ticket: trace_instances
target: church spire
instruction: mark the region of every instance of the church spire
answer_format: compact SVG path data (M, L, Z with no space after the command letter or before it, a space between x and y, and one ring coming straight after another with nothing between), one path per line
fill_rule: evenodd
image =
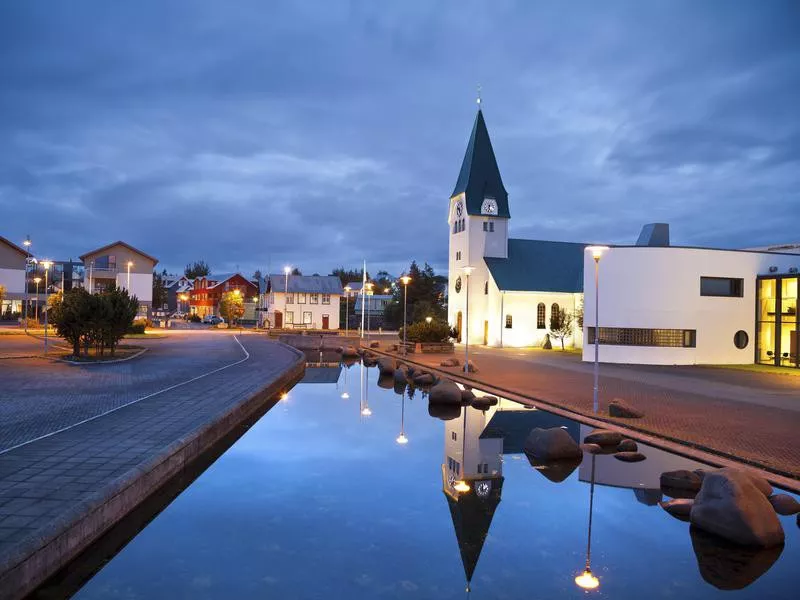
M469 215L489 214L495 216L509 218L508 195L504 187L482 111L481 106L480 87L477 101L478 109L459 175L454 189L451 198L460 194L465 194L467 211ZM497 207L496 214L482 210L485 199L493 199Z

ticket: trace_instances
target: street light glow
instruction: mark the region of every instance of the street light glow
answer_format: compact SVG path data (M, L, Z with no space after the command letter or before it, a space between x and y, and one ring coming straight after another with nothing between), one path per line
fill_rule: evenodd
M41 278L39 277L34 277L33 280L37 285L41 282Z
M32 242L29 236L28 235L24 241L23 240L23 245L27 248L31 246Z
M460 480L455 483L454 488L457 491L461 493L465 493L470 491L470 486L464 480Z
M610 248L607 246L589 246L585 249L590 252L595 261L599 260L604 252Z
M430 324L432 322L432 318L433 317L429 316L425 319L428 324Z
M53 264L52 261L48 260L44 260L41 264L45 269L49 269L52 265Z
M371 416L372 412L370 408L367 406L366 406L362 409L361 414L364 416Z
M346 391L342 393L341 396L342 399L349 399L350 396L348 392L347 393Z
M285 274L287 275L291 273L291 267L289 266L285 266L284 269L283 268Z
M466 266L462 267L463 270L466 275L470 275L475 269L475 267L469 266Z
M409 276L405 275L401 277L400 280L403 284L403 285L407 285L410 283L411 279Z
M405 435L401 433L396 439L396 443L403 445L408 443L408 439Z
M587 567L581 575L575 577L575 583L583 589L587 590L591 590L596 589L599 585L599 581L597 577L592 574L591 570Z

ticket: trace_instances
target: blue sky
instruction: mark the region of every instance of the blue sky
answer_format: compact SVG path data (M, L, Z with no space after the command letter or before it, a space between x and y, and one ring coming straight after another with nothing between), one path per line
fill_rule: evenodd
M674 243L735 247L799 241L800 209L800 3L788 1L522 2L452 0L272 2L255 1L0 1L0 235L19 241L30 233L38 254L66 258L120 238L157 257L172 271L197 258L209 261L216 272L297 265L306 273L326 273L338 265L356 266L365 257L371 270L400 271L412 258L445 267L447 246L446 209L474 118L476 85L483 85L484 111L510 200L512 236L572 241L633 242L644 222L669 221Z

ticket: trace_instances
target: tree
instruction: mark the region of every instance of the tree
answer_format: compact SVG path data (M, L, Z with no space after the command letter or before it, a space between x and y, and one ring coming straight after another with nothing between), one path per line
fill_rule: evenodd
M407 308L409 322L421 320L428 316L444 320L446 316L442 279L446 282L446 278L436 275L432 267L426 263L422 269L415 261L410 265L407 273L411 280L407 287ZM394 291L392 300L386 307L384 314L385 321L391 326L400 328L403 322L403 311L405 287L400 282Z
M302 272L296 267L294 267L291 274L294 275L298 276L302 276Z
M108 347L113 357L117 345L132 324L138 312L139 303L136 297L131 297L126 289L119 288L113 286L100 296L104 309L104 313L109 317L102 330L102 347Z
M184 271L185 276L190 279L194 279L201 276L207 276L211 274L211 270L209 265L204 261L196 261L193 263L187 264Z
M582 330L584 325L584 307L582 299L579 306L576 310L574 314L575 319L579 328Z
M220 301L220 311L225 319L229 326L233 326L235 319L240 319L244 314L244 301L241 293L237 293L237 289L223 293Z
M344 286L350 283L357 282L359 283L363 281L363 269L346 269L342 266L333 270L330 275L339 277L342 284ZM368 271L367 273L367 280L370 279Z
M168 293L164 281L163 274L157 274L154 270L153 280L152 303L154 307L161 308L165 307L168 303Z
M554 310L551 312L550 323L550 333L555 337L561 341L562 350L564 350L564 339L572 334L574 317L572 313L566 310Z

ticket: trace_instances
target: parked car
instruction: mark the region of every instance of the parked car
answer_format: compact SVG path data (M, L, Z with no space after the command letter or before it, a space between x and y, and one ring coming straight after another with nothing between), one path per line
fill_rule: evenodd
M187 317L187 313L180 311L175 311L171 316L170 318L179 319L184 319Z
M215 315L207 315L203 318L202 322L205 324L217 325L226 321L222 318Z

